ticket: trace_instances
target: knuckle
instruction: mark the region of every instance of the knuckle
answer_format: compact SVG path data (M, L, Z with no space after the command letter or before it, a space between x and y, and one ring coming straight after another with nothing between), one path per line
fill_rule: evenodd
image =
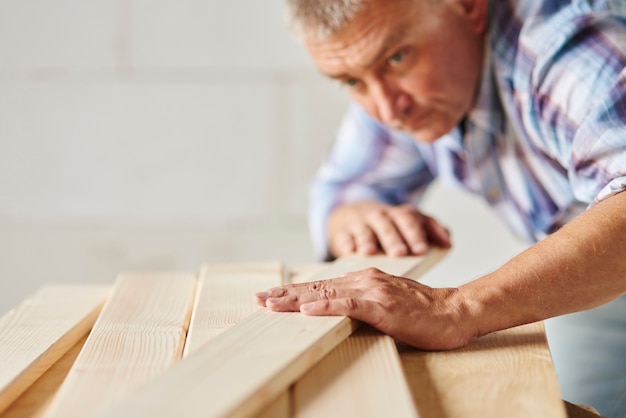
M365 285L366 287L370 288L374 288L385 285L387 283L387 279L385 277L385 273L379 269L375 267L370 267L363 271L364 274L361 276L361 280Z
M311 282L307 287L308 291L312 293L320 292L320 291L324 289L324 285L323 281L314 281L316 282Z
M358 303L356 299L354 298L347 298L345 299L344 300L344 305L347 312L354 312L358 307Z
M334 299L336 296L336 290L334 289L329 289L325 288L318 291L319 299L322 300L327 300Z
M371 278L370 279L375 277L382 273L383 272L379 269L375 267L370 267L364 270L365 275L366 273L367 278Z
M269 291L272 297L282 297L286 296L288 292L288 288L286 287L278 287L276 288L270 289Z
M407 215L416 216L420 214L414 206L410 204L406 203L395 207L395 211L399 212L398 213L406 216Z
M377 222L383 219L387 218L387 212L385 209L381 208L376 208L369 211L366 215L366 219L372 222Z

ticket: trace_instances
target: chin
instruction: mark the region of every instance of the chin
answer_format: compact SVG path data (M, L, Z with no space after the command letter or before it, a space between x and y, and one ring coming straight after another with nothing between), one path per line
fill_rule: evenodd
M414 130L406 130L417 142L424 143L432 143L436 141L450 131L444 132L430 130L420 129L416 129Z
M445 126L425 126L413 128L407 128L405 131L412 135L416 141L423 143L432 143L436 141L453 130L455 125L450 125L446 124Z
M420 136L419 134L411 133L412 137L414 138L416 142L423 143L433 143L437 141L440 137L428 137Z

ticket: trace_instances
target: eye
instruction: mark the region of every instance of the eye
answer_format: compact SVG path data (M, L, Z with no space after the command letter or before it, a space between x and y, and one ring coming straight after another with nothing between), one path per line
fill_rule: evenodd
M353 89L359 86L359 80L355 78L348 78L343 80L342 79L341 84L344 86L350 89Z
M404 51L399 51L392 55L388 58L388 62L393 65L396 65L402 62L405 54Z

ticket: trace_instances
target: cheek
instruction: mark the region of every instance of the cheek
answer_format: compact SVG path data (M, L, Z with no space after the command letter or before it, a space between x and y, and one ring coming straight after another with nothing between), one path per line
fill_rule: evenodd
M445 103L449 105L459 104L468 88L469 82L467 72L467 64L453 56L457 51L453 48L432 48L424 52L419 62L410 74L411 79L407 81L406 88L413 93L415 99L418 101Z
M410 96L413 102L419 107L431 107L434 103L441 102L441 99L449 95L445 88L443 83L439 75L428 72L416 72L411 77L406 79L400 86L401 89Z
M470 83L460 79L453 67L438 66L432 67L432 71L417 76L409 88L411 89L414 101L425 106L431 106L442 110L447 109L451 111L465 108L467 104L467 93Z

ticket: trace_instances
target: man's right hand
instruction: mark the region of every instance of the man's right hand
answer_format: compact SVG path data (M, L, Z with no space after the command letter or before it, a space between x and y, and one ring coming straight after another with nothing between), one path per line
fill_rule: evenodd
M391 256L420 255L425 253L431 245L447 248L451 247L449 231L433 218L423 214L411 205L407 204L395 206L375 201L365 201L345 204L338 207L331 213L328 223L328 234L331 254L336 257L354 253L365 255L370 255L382 252Z

